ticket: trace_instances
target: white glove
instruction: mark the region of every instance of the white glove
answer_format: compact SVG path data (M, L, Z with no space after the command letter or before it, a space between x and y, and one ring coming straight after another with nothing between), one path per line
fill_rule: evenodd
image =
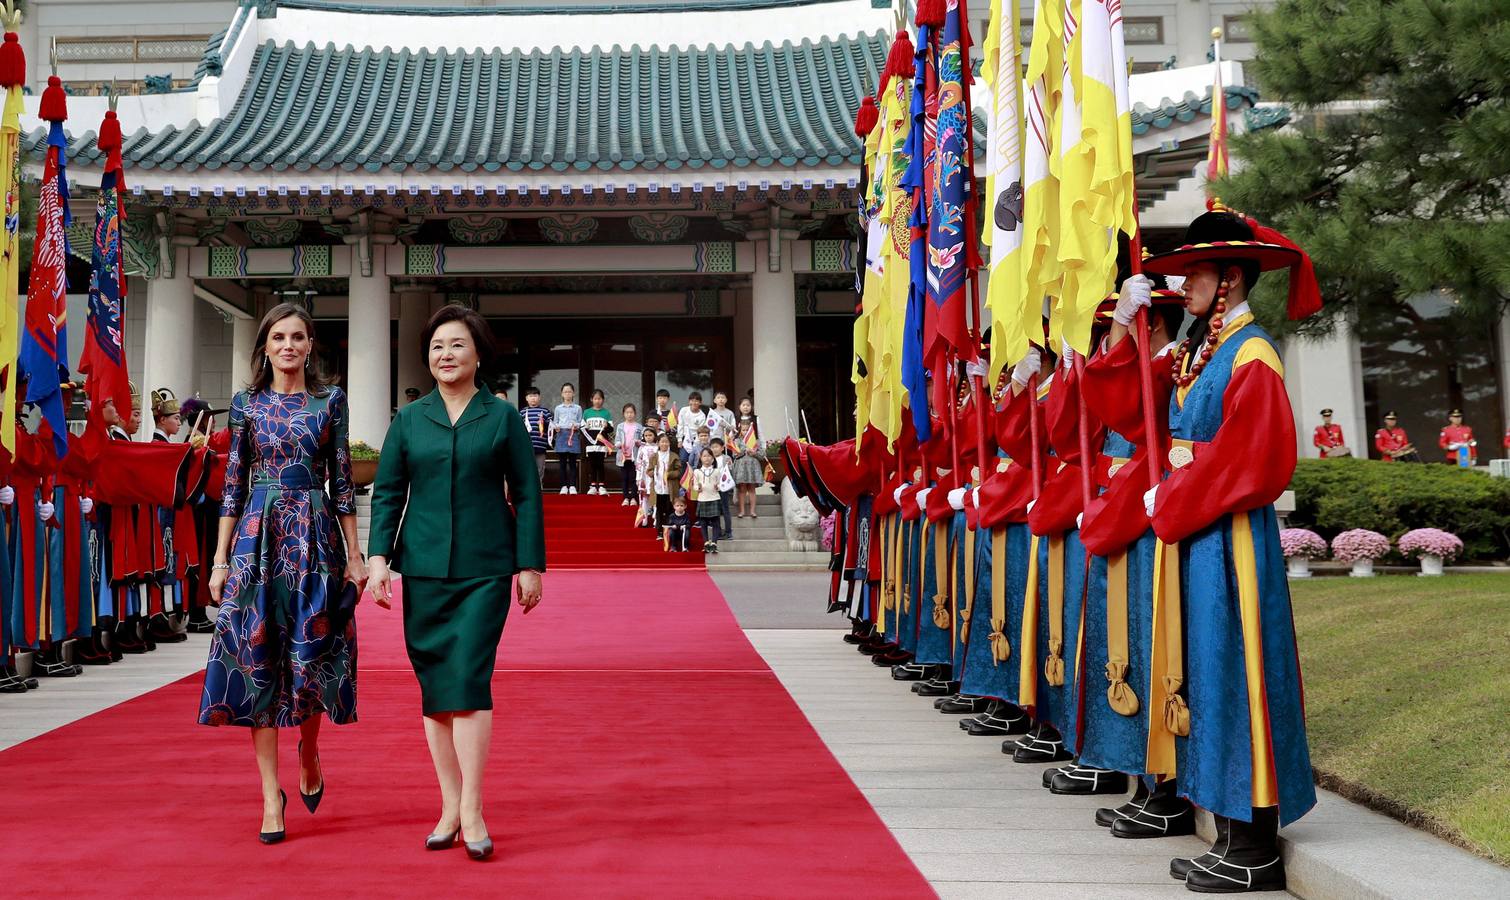
M979 359L977 359L966 363L966 374L970 377L984 377L988 374L985 364Z
M1082 528L1084 514L1083 512L1076 515L1076 529L1078 530Z
M86 515L91 513L94 507L94 503L91 497L81 497L79 500L80 512Z
M921 489L915 496L917 506L920 511L925 511L927 498L933 489L930 487Z
M8 506L13 504L15 500L15 491L11 486L6 485L0 488L0 505Z
M893 494L894 500L900 506L900 499L904 490L906 489L906 484L895 489Z
M1131 276L1123 282L1113 316L1115 322L1125 327L1131 326L1140 308L1147 308L1151 306L1152 284L1146 276L1140 274Z
M971 492L971 505L978 509L980 505L980 487L975 487Z
M45 501L39 501L37 505L37 512L41 521L48 521L52 519L56 510L52 503Z
M1156 498L1156 493L1158 489L1158 485L1153 485L1143 496L1145 512L1150 519L1154 513Z
M1041 351L1036 347L1030 346L1028 352L1021 360L1017 362L1012 371L1011 380L1020 386L1026 387L1034 375L1038 374L1041 368Z
M966 488L956 488L949 491L948 496L949 503L952 509L957 510L964 510L964 497L966 493Z
M1037 501L1036 499L1029 501L1025 508L1025 513L1031 513L1031 512Z
M1075 352L1066 339L1061 338L1061 354L1060 363L1065 369L1069 369L1073 368L1075 356Z

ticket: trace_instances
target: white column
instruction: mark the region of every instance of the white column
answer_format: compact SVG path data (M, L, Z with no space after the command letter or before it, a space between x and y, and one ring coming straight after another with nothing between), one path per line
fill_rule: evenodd
M198 371L193 282L188 269L189 247L171 247L174 260L172 271L148 282L145 329L140 388L142 407L142 423L138 435L141 439L150 439L154 427L150 407L152 390L168 387L179 399L193 394Z
M756 265L752 276L751 315L754 403L764 438L782 437L789 432L785 416L790 414L793 431L800 429L797 376L795 282L789 259L789 242L783 241L779 271L770 271L768 264L768 241L762 240L755 244Z
M399 291L399 306L396 351L397 357L397 391L396 402L400 407L406 403L404 391L411 387L419 389L422 394L427 393L433 384L423 360L421 344L424 328L430 315L431 295L428 288L410 287Z
M754 360L754 334L752 312L752 299L750 290L741 288L734 291L735 299L734 334L734 371L735 383L730 394L730 406L737 409L739 399L745 396L745 392L753 386Z
M392 314L389 281L385 266L385 245L373 243L371 275L362 275L359 267L354 267L349 279L347 390L350 407L350 439L379 447L386 433L392 407L390 387L391 327Z
M230 396L244 389L251 378L251 362L257 350L253 345L261 318L234 316L232 322L232 336L230 380Z
M1360 344L1347 321L1340 321L1331 335L1317 339L1291 337L1286 341L1283 357L1286 383L1295 417L1298 449L1301 457L1316 457L1318 453L1312 444L1312 432L1320 422L1319 411L1324 408L1334 409L1333 422L1342 427L1345 440L1356 456L1367 457L1373 442L1365 415Z

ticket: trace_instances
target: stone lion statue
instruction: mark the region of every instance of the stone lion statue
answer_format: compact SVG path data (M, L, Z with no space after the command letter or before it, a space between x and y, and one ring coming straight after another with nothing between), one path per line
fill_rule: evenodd
M788 479L784 479L781 486L782 506L786 537L792 551L816 551L820 548L821 520L817 510L809 500L797 496Z

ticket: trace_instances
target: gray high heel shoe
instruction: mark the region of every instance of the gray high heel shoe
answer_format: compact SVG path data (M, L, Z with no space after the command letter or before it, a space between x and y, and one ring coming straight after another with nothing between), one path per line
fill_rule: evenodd
M449 849L454 846L460 834L460 827L449 833L433 833L427 836L425 843L425 848L432 851Z
M486 837L480 841L464 841L465 846L469 857L474 860L480 861L485 859L492 855L494 847L490 837Z

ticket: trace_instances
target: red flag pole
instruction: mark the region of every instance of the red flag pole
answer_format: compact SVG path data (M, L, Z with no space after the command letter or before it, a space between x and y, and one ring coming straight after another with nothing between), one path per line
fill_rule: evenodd
M1161 461L1166 453L1157 426L1152 370L1153 349L1150 345L1151 340L1147 308L1140 308L1137 312L1134 324L1134 333L1138 348L1139 383L1145 439L1144 443L1147 449L1146 460L1150 485L1157 485L1161 481L1162 469ZM1134 275L1142 274L1142 254L1141 227L1134 232L1129 244L1130 270ZM1137 207L1134 203L1134 222L1137 218Z
M1075 352L1073 364L1073 371L1076 378L1078 439L1081 462L1080 469L1083 512L1089 510L1094 494L1092 478L1092 467L1095 462L1091 454L1090 433L1091 429L1088 409L1084 396L1084 356Z
M1030 378L1026 389L1029 393L1029 422L1031 447L1030 456L1032 496L1035 501L1039 498L1043 484L1042 435L1041 411L1039 410L1037 397L1039 382L1039 375L1035 372Z

